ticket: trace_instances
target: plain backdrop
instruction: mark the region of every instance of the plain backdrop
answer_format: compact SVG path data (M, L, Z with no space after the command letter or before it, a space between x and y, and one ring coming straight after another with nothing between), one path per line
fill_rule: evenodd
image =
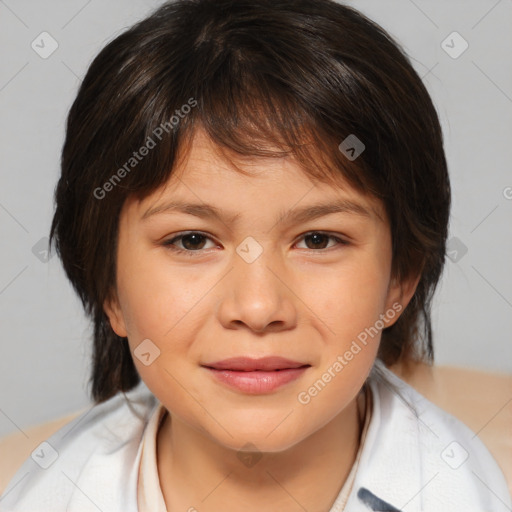
M0 121L1 125L0 204L0 320L2 329L0 367L0 436L89 406L88 385L91 328L56 256L45 255L43 248L53 214L53 192L57 180L67 112L90 62L106 43L163 2L155 0L0 0ZM508 373L512 371L512 174L511 170L512 154L512 0L356 0L349 3L382 25L402 44L433 98L442 122L453 190L453 206L450 228L449 257L435 300L433 314L436 364L448 364ZM45 59L33 48L43 36L47 52L57 43L57 49Z

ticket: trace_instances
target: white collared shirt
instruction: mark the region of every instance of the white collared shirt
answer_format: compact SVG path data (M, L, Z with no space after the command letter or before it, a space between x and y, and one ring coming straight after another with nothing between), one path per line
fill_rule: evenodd
M352 471L353 482L349 489L345 484L329 512L341 512L345 494L349 493L345 510L351 512L385 511L424 512L503 512L512 510L512 502L503 474L495 461L478 437L465 425L427 400L379 363L375 363L387 380L370 377L369 382L372 395L371 418L357 458L358 464ZM126 395L122 393L80 415L36 448L13 477L0 499L0 512L165 512L165 505L160 487L156 462L156 439L159 423L166 411L142 382ZM147 510L139 510L138 503L145 506Z

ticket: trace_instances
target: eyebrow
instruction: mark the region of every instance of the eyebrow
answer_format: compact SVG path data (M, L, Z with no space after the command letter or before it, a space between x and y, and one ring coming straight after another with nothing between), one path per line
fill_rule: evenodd
M301 223L332 214L339 213L346 213L369 218L372 216L369 210L361 204L356 202L344 199L329 203L312 205L299 208L293 208L280 214L278 222L289 223ZM211 205L178 201L172 201L161 205L150 208L142 215L141 220L145 220L154 215L161 214L183 213L195 216L201 218L213 218L218 220L227 224L233 224L241 217L240 213L232 214L228 214Z

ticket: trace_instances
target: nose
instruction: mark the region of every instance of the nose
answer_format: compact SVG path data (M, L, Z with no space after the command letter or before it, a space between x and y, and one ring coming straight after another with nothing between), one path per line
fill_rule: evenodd
M249 263L235 253L233 260L233 267L224 280L221 298L218 309L218 316L221 323L225 328L232 329L246 328L256 333L277 332L293 328L297 321L297 312L295 298L285 267L278 260L277 256L272 256L271 251L267 249L254 261Z

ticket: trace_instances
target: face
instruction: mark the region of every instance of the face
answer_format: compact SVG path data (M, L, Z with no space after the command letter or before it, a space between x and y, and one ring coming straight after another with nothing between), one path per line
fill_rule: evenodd
M376 200L363 195L341 181L338 187L311 181L294 160L281 158L245 158L235 163L252 175L239 174L223 159L202 132L196 133L187 158L180 161L177 172L162 189L141 201L130 199L125 203L120 220L117 259L117 298L104 306L117 335L127 336L137 369L150 390L176 418L224 446L238 449L249 441L265 452L285 450L318 430L342 412L355 399L375 360L382 328L395 322L414 290L391 280L391 234L384 210ZM216 364L232 357L258 359L272 356L284 358L288 361L268 361L270 367L244 372L236 363Z

